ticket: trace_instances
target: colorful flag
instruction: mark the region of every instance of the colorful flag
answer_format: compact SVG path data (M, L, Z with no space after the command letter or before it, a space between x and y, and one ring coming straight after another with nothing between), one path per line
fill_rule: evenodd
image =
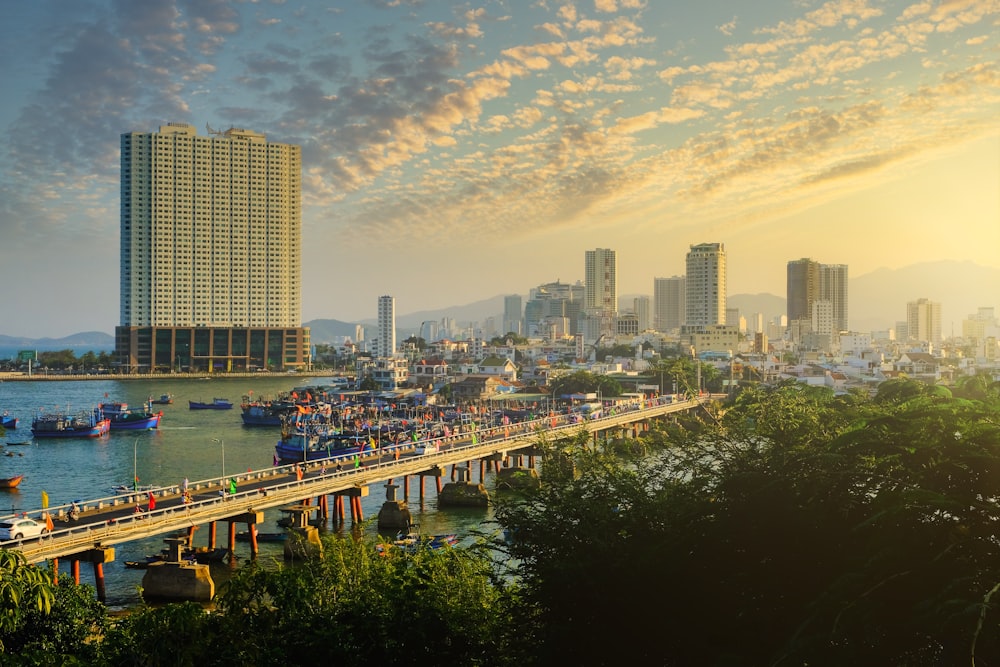
M233 495L237 494L237 487L235 478L230 478L229 483L229 493Z
M49 497L46 491L42 490L41 494L42 504L42 509L47 509L49 506Z
M148 495L148 511L152 511L156 508L155 496L151 491Z

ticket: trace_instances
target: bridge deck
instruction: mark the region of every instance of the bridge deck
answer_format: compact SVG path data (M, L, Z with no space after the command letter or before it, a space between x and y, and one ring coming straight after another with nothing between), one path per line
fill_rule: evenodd
M153 511L135 512L136 505L146 506L147 493L100 498L80 503L83 510L75 522L60 518L53 531L37 538L0 542L0 548L17 549L23 552L29 562L68 557L94 549L152 536L176 532L197 525L245 517L261 510L301 503L305 499L324 495L359 493L364 486L412 475L532 447L542 435L551 438L584 430L590 433L613 429L695 407L706 399L678 402L648 401L645 407L595 419L568 424L565 415L479 431L474 444L470 432L441 439L440 452L417 456L414 444L399 445L398 459L394 448L385 448L379 453L359 457L359 465L355 469L353 455L335 457L305 466L302 479L298 479L293 465L236 474L237 494L222 494L223 485L229 478L216 478L194 483L188 486L192 502L185 504L180 485L154 490L156 503ZM23 514L39 519L45 511L38 509ZM52 513L65 514L69 507L51 508Z

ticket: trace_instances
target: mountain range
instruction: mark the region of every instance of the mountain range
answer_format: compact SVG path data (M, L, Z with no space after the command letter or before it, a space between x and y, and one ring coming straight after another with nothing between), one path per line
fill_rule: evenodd
M917 264L897 269L880 269L849 280L849 315L851 329L857 331L888 329L906 317L906 303L921 298L942 303L943 334L961 333L960 322L981 307L1000 307L1000 269L967 262L945 260ZM505 294L467 304L397 315L397 339L418 333L423 322L438 322L447 317L464 326L493 317L499 323L502 319ZM18 347L110 349L115 345L113 335L92 331L55 339L49 338L33 339L0 335L0 347ZM354 323L331 319L317 319L302 323L311 329L312 343L331 343L344 337L354 338L356 325L363 325L366 340L377 335L377 320L373 318ZM747 319L755 313L762 313L766 321L785 313L785 297L768 293L739 293L728 296L728 307L737 307ZM629 308L635 295L621 296L620 302Z

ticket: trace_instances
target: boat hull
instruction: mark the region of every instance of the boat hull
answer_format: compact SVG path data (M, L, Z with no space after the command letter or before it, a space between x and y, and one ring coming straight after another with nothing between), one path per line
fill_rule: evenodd
M152 430L157 429L163 413L137 416L133 414L127 418L117 419L112 419L110 425L110 430Z
M13 477L7 478L0 478L0 489L12 489L17 487L23 479L25 475L18 475Z
M3 415L0 419L0 425L5 429L9 430L13 430L17 428L18 420L16 417L8 415Z
M75 425L62 420L55 421L45 420L36 420L32 426L32 434L34 438L44 438L48 439L59 438L93 438L102 436L108 433L110 429L110 420L106 418L89 425Z
M233 403L222 399L215 399L211 402L189 401L189 409L194 410L214 410L233 409Z

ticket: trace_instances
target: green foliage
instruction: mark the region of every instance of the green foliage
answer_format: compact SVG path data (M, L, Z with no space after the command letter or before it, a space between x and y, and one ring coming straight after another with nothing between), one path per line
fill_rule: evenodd
M96 601L94 587L77 585L71 578L63 577L54 589L54 596L51 606L47 609L31 606L25 608L17 628L3 639L6 653L17 656L16 664L39 665L95 664L99 656L97 639L104 633L108 622L107 610L103 603Z
M622 388L618 381L603 375L594 374L588 371L577 371L573 373L559 376L549 383L554 398L565 394L582 393L593 393L600 392L603 397L612 397L621 396Z
M381 556L370 542L325 537L323 557L294 566L265 569L254 564L243 567L216 596L217 613L206 613L196 604L176 604L157 609L144 609L123 619L104 639L104 658L109 665L226 665L402 665L425 664L487 665L520 664L515 619L516 590L494 577L489 556L478 549L419 550L411 554L393 548Z
M34 610L47 615L52 608L55 598L55 592L50 573L28 563L20 551L10 550L0 550L0 653L5 652L8 642L23 629L27 612Z
M747 389L718 419L704 413L644 438L653 455L643 460L629 460L581 446L571 450L577 475L544 475L542 488L524 499L498 503L497 518L513 536L510 555L519 560L526 598L547 619L563 619L539 628L541 663L721 665L966 664L993 664L1000 660L1000 616L994 608L1000 575L1000 550L995 525L1000 512L1000 401L956 398L917 382L899 381L871 400L859 393L837 396L827 390L795 385Z

